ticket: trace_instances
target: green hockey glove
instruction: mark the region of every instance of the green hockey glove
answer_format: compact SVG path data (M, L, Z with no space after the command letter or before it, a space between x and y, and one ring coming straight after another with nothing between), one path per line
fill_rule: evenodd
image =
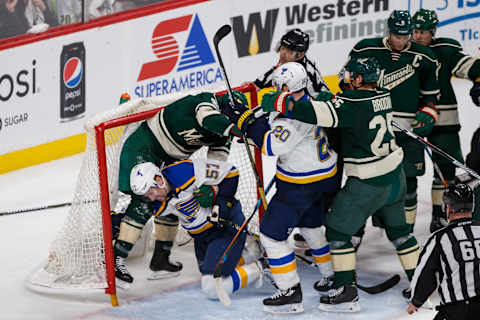
M194 190L193 194L197 201L200 205L202 207L212 207L215 202L216 198L216 196L218 193L218 186L210 185L202 185L201 187L195 190Z
M291 101L287 98L292 94L288 93L275 92L271 93L267 93L263 96L261 105L264 112L272 112L276 111L284 114L288 109L288 103Z
M331 92L327 91L320 91L318 95L317 96L314 100L317 101L322 101L324 102L333 99L335 97Z
M426 105L421 107L416 114L415 119L412 123L413 133L423 137L428 135L433 129L435 123L438 119L439 111L431 102Z

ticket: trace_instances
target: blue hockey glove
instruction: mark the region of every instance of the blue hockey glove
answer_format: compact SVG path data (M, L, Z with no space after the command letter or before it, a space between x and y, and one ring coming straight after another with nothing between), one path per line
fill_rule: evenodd
M230 212L233 207L235 200L236 199L230 200L229 200L222 198L218 198L212 209L210 216L208 218L209 221L219 226L222 226L222 221L229 220L230 220Z

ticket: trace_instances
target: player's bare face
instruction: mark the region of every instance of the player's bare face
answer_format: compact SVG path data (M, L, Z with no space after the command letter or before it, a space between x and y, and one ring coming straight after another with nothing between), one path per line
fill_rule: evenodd
M280 56L279 60L279 64L283 64L289 62L294 62L300 59L304 56L304 53L300 53L296 51L294 51L283 46L280 46L280 53L279 51Z
M151 187L148 191L144 196L145 197L151 201L158 201L162 202L165 201L169 190L168 185L165 180L161 177L156 175L155 179L159 186L157 187Z
M392 50L400 51L404 49L407 45L410 39L410 35L402 35L390 33L389 38L389 40L388 40Z
M415 29L413 33L413 40L417 43L427 46L431 43L433 35L431 31L425 30Z

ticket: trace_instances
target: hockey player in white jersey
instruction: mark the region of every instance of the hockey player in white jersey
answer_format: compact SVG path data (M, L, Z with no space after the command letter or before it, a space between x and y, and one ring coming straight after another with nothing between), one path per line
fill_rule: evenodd
M261 149L263 154L270 156L277 156L277 167L275 179L277 190L269 204L260 225L260 239L266 251L273 279L278 290L270 297L263 300L264 311L274 313L296 313L303 312L302 292L296 266L295 254L287 244L287 239L293 228L298 227L311 250L314 261L318 265L322 279L316 283L317 290L328 291L333 274L329 246L325 239L323 226L324 222L324 192L332 192L336 188L337 170L337 154L330 149L326 135L321 127L300 122L278 114L271 114L268 122L265 117L259 117L249 125L246 134ZM305 90L308 76L301 64L290 62L279 67L273 74L272 81L278 90L293 92L292 98L296 100L310 99ZM238 108L226 108L222 110L234 123L238 122Z
M172 212L179 217L181 225L194 239L195 253L199 269L202 275L201 282L202 291L211 299L217 298L213 273L217 263L238 230L234 227L241 225L244 220L240 202L234 198L239 178L239 171L230 163L213 160L200 159L178 161L160 170L155 164L149 162L138 164L132 168L130 179L132 190L135 194L143 197L145 202L157 209L155 215L160 215ZM243 232L236 241L222 267L223 285L226 293L232 293L249 284L262 286L263 266L258 260L261 256L260 247L253 241L246 241L247 235ZM211 186L212 193L210 197L197 192L202 185ZM128 274L127 268L124 264L122 270ZM156 277L152 273L150 277Z

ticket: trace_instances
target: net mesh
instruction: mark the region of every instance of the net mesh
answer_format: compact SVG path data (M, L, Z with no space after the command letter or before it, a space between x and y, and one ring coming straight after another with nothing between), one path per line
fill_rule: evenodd
M128 117L143 111L151 110L170 103L188 94L193 94L197 92L190 92L158 98L132 100L120 106L97 115L87 121L85 127L87 134L87 144L71 207L63 226L50 247L47 263L29 277L30 284L54 288L107 288L104 250L104 241L100 195L101 191L99 185L99 162L97 156L97 146L95 138L95 126L110 120L122 117ZM128 204L130 197L118 192L118 176L120 152L124 141L135 129L142 122L134 122L125 126L115 127L105 130L105 144L110 203L110 207L118 212L125 209ZM240 178L236 196L241 201L244 213L247 217L253 212L258 200L255 179L246 150L245 145L234 141L232 145L228 161L234 164L240 171ZM184 242L188 240L188 234L180 227L177 242ZM249 225L249 231L258 232L258 220L256 216ZM192 157L206 157L206 150L200 149Z

